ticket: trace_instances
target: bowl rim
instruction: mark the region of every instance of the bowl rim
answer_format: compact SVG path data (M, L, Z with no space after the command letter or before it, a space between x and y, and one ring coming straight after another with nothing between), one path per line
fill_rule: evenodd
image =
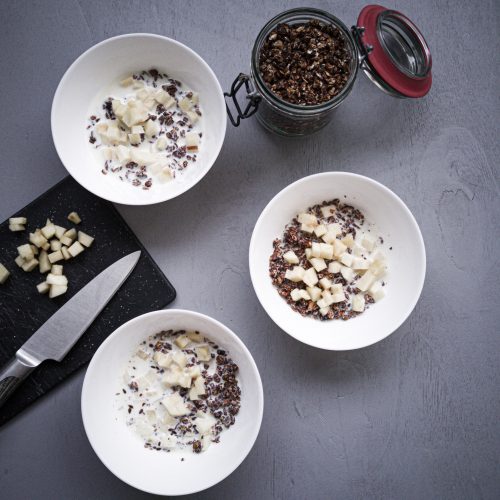
M267 204L259 216L253 230L249 247L249 270L253 288L262 307L275 324L287 334L306 345L325 350L338 351L347 351L364 348L382 341L396 331L410 316L419 300L424 286L427 264L424 240L418 224L412 213L400 197L386 186L370 177L354 173L342 171L330 171L309 175L301 178L288 185L276 194ZM306 182L314 178L334 178L340 176L358 178L374 186L396 201L396 202L408 217L417 237L418 249L422 260L423 270L416 288L416 293L406 312L401 315L401 320L391 331L385 332L369 343L361 342L349 348L328 347L316 345L305 340L288 331L284 323L280 318L271 308L267 306L260 289L257 285L257 271L253 263L253 255L258 244L257 235L267 216L272 213L275 203L298 185ZM297 314L291 308L290 313Z
M99 197L108 201L128 206L145 206L157 204L173 199L183 194L201 181L209 172L219 157L224 142L227 129L226 106L223 90L215 73L205 60L196 52L185 44L176 40L159 34L142 32L128 33L111 37L94 44L77 57L66 70L60 80L57 87L52 100L50 116L51 135L56 152L60 161L70 176L84 188ZM60 99L67 80L72 71L74 70L83 58L107 44L115 41L134 37L141 38L150 38L159 39L171 43L192 54L211 76L219 94L219 103L221 110L221 116L223 116L221 134L221 140L212 163L207 169L205 173L193 183L189 183L185 186L173 196L167 196L157 200L137 200L125 201L115 198L111 189L108 194L103 195L95 193L93 189L83 184L75 177L62 159L60 148L56 139L55 128L56 114L55 109Z
M232 474L246 458L252 449L260 432L263 418L264 398L262 380L257 366L250 351L236 333L219 321L212 317L205 314L185 309L161 309L163 310L152 311L135 317L124 323L112 332L101 344L93 356L86 370L81 391L80 403L83 426L88 440L94 452L106 468L121 481L141 491L157 495L171 495L166 492L160 492L139 487L115 472L114 468L101 455L96 449L95 442L89 433L88 421L86 421L85 400L89 400L90 389L89 375L97 364L106 346L114 341L126 327L140 322L146 317L157 316L188 315L206 320L213 325L221 329L239 345L248 361L256 382L258 404L256 408L257 412L257 423L252 434L246 441L247 445L242 447L241 459L233 462L227 472L219 476L208 486L192 489L184 493L176 494L180 496L197 493L209 489L222 481Z

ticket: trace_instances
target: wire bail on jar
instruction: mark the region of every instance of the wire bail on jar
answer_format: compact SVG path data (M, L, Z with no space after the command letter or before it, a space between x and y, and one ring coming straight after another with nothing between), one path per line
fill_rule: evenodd
M225 92L223 96L231 98L237 112L236 117L234 117L226 100L226 108L228 116L233 126L238 127L242 120L250 117L257 112L261 97L255 90L249 76L241 72L234 81L229 92ZM246 98L248 102L243 112L237 98L237 95L242 86L245 86L246 94Z

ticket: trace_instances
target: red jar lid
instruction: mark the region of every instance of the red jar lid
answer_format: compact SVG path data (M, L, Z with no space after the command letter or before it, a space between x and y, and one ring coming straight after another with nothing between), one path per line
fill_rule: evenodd
M357 25L357 40L363 59L362 68L375 83L389 93L401 97L418 98L427 94L432 84L432 76L431 72L432 60L428 46L424 38L416 26L405 16L399 12L377 5L367 5L359 14Z

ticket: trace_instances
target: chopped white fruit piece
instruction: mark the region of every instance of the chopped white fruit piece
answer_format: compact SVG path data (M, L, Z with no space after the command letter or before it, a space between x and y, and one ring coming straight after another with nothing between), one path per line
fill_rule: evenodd
M158 121L149 120L145 123L144 130L146 135L150 138L157 136L160 131L160 126L158 122Z
M333 303L338 303L343 302L347 299L346 298L344 293L336 293L332 295Z
M179 348L183 349L188 345L190 341L188 337L185 335L181 335L177 337L174 342Z
M139 145L141 142L141 138L139 134L128 134L128 138L131 145Z
M359 280L355 285L359 290L363 291L367 291L375 280L375 276L370 272L372 271L367 271Z
M305 269L300 266L293 266L295 267L291 270L287 270L285 274L285 278L293 282L301 282L305 273Z
M13 218L9 218L9 225L26 225L27 221L28 220L24 217L15 217Z
M23 258L22 257L18 255L14 260L18 267L22 267L22 266L25 262Z
M321 297L322 289L316 286L312 286L314 287L307 287L307 291L309 294L311 300L315 302L317 302ZM327 278L322 278L325 279Z
M102 147L101 151L102 151L103 156L104 160L112 160L114 156L113 148L109 147Z
M68 252L68 248L65 246L64 245L61 249L61 252L63 256L64 260L69 260L71 258L71 254Z
M26 230L24 225L16 224L9 224L9 230L12 232L17 232Z
M55 228L54 224L50 223L41 229L41 231L44 237L48 240L50 240L55 234Z
M53 253L54 252L58 250L61 250L62 246L62 243L58 240L56 239L52 239L50 242L50 249Z
M370 255L372 262L375 262L386 263L386 257L384 253L382 251L378 250L377 251Z
M185 372L193 379L195 379L201 376L201 371L199 366L196 365L188 368L186 368Z
M354 244L354 240L352 234L350 233L345 236L345 237L341 239L341 242L347 246L348 248L352 248Z
M373 285L369 288L368 292L376 302L380 300L385 296L385 292L383 287L380 282L376 282L372 284Z
M59 239L63 237L66 230L65 228L57 225L55 225L55 236L58 240Z
M371 272L376 278L380 278L384 276L386 271L386 265L378 261L370 265L369 269Z
M301 290L297 288L296 288L292 290L290 294L291 299L296 302L302 299L301 293Z
M211 414L199 411L197 414L194 423L197 429L200 434L206 434L210 432L217 422L217 421Z
M195 400L200 399L200 396L205 394L205 380L204 378L200 376L200 377L196 378L189 392L189 397L191 400Z
M29 241L33 244L39 248L43 247L46 243L48 243L46 238L45 238L41 232L36 232L34 233L30 233L29 237Z
M351 267L356 270L367 270L369 267L369 261L361 257L355 257L352 262Z
M50 287L49 296L50 298L54 298L58 296L62 295L66 293L68 288L67 285L53 285Z
M314 242L313 242L311 246L311 253L312 257L318 258L321 257L321 248L320 243Z
M329 259L329 260L333 259L333 253L334 249L333 245L332 245L325 243L320 243L320 257L324 259Z
M40 248L46 251L50 250L50 246L49 242L47 242L43 244Z
M63 274L63 266L61 265L54 264L53 266L52 264L50 271L52 275L62 276Z
M188 331L187 334L188 337L191 341L200 343L205 341L205 339L203 335L196 331Z
M351 267L354 257L350 254L346 252L340 256L339 260L344 266Z
M39 250L38 249L35 245L30 244L31 250L32 248L33 253L35 256L39 254Z
M180 100L178 104L179 108L184 112L190 111L192 107L192 103L191 102L188 98L184 98Z
M156 142L156 148L161 151L161 150L165 150L168 144L168 141L166 137L162 135L162 136L159 137Z
M333 294L343 293L343 288L342 284L338 283L337 284L333 284L330 289L330 292Z
M320 209L322 213L323 217L327 218L332 216L335 212L336 210L336 206L334 205L326 205L328 206L324 206Z
M78 231L78 242L82 244L82 245L86 247L90 247L92 244L94 240L94 238L85 233L81 231Z
M366 251L365 249L356 243L355 242L352 248L352 254L358 257L363 257Z
M44 294L50 291L50 285L46 282L42 282L37 285L37 289L40 294Z
M33 271L37 266L38 266L39 262L37 259L33 258L33 259L29 261L25 261L25 263L21 266L24 271L29 272Z
M154 354L153 358L156 363L161 367L163 368L167 368L171 365L172 361L172 356L168 353L163 353L157 350Z
M332 294L327 290L322 291L322 297L321 299L317 301L318 307L323 308L323 307L327 307L329 306L334 302Z
M341 270L341 264L338 262L330 262L328 267L328 271L333 274L339 273Z
M78 213L74 211L67 216L67 219L76 224L77 224L81 223L81 219Z
M39 258L39 269L40 273L44 273L50 271L51 269L51 264L49 260L47 252L43 249L40 253Z
M75 257L79 254L84 251L84 247L77 241L73 243L68 249L69 254L73 257ZM49 256L49 261L50 259L50 254Z
M51 264L52 264L64 259L63 255L61 250L53 252L49 254L48 255L48 259Z
M77 232L75 228L72 228L64 233L64 236L71 239L71 240L75 240L77 236Z
M199 97L198 93L194 92L192 92L191 101L194 105L198 104L199 102Z
M191 388L191 377L186 373L182 369L176 365L172 365L171 367L167 369L162 379L162 384L169 386L181 385L179 386L186 388Z
M341 241L336 239L333 244L334 251L333 249L334 256L338 258L346 251L347 247Z
M327 231L322 237L322 239L325 243L329 244L333 244L337 239L336 234L335 234L332 232Z
M172 354L172 358L173 362L181 368L185 368L187 364L188 360L187 356L183 353L179 351Z
M365 308L365 300L363 295L361 294L356 294L352 299L352 310L355 312L363 312Z
M318 282L318 278L316 272L314 268L309 268L309 269L305 271L303 276L302 279L307 286L311 286L311 287L317 284Z
M308 213L300 213L297 218L298 222L302 224L315 227L318 225L318 221L315 215Z
M140 125L136 125L131 128L131 133L136 134L141 134L145 133L144 127Z
M168 108L174 104L175 102L174 98L164 90L158 90L154 95L155 100L161 104L166 108Z
M34 259L34 254L32 249L30 245L29 244L25 244L18 247L17 248L19 254L25 261L29 261L33 259Z
M316 271L319 272L327 268L327 265L324 259L320 258L314 258L314 257L310 259L310 262Z
M350 268L345 266L342 266L340 271L343 278L349 283L353 280L355 272Z
M308 233L313 233L314 229L314 226L305 224L301 224L301 231Z
M332 281L329 279L325 277L319 280L319 282L320 286L325 290L326 290L330 289L332 285Z
M317 226L316 227L314 230L315 235L316 233L316 236L320 237L327 233L327 229L325 225L321 224Z
M307 259L311 259L309 258L313 257L311 248L306 248L305 251L305 255Z
M299 263L299 259L296 254L292 251L287 251L283 256L283 257L285 261L291 264L297 264Z
M126 110L121 117L122 121L129 127L131 127L147 120L148 116L148 110L146 106L141 102L137 100L129 100L126 106Z
M96 132L100 134L101 135L106 133L108 129L108 123L104 122L101 122L97 124L95 128Z
M168 182L172 180L173 179L173 175L172 170L168 167L164 167L158 176L158 180L162 183Z
M373 237L369 235L364 235L361 240L361 244L365 249L369 251L373 251L375 247L376 243L376 239Z
M327 224L327 232L336 236L340 235L342 233L342 229L340 224L338 223Z
M198 133L196 132L187 132L185 138L185 144L188 151L194 152L198 151L199 141L200 138Z
M118 146L114 148L114 155L117 159L119 161L122 163L129 161L131 158L131 151L129 147L122 145L118 145ZM140 138L137 143L138 145L140 142Z
M327 315L328 313L331 309L328 305L327 307L320 308L319 313L323 316Z
M51 273L50 272L47 276L46 281L49 285L67 285L68 283L66 276L62 275L55 275Z
M184 402L183 398L179 395L180 394L176 392L162 399L161 403L173 417L183 416L189 414L190 412L189 408Z
M211 356L210 349L206 346L195 347L195 352L199 361L209 361L211 360Z
M129 76L120 82L121 85L125 87L128 86L132 85L134 82L134 80L132 76Z
M0 263L0 284L4 284L8 278L10 274L10 273L4 265Z
M187 115L192 124L194 124L198 121L199 117L199 116L196 112L192 111L187 111L185 114Z

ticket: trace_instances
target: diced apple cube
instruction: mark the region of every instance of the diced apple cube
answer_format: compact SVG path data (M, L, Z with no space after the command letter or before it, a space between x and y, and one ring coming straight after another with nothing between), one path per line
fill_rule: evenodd
M361 244L366 250L370 251L370 252L374 250L376 244L376 240L373 236L365 234L362 238L361 243Z
M33 258L33 259L29 261L25 261L25 263L21 266L24 271L29 272L33 271L37 266L38 266L39 262L37 259Z
M63 256L64 260L69 260L71 258L71 254L68 252L68 248L65 246L64 245L61 249L61 252Z
M318 282L318 278L316 272L314 268L310 268L305 271L303 276L302 279L307 286L311 286L311 287L317 284Z
M337 235L333 232L327 231L322 237L323 241L328 244L333 244L337 239Z
M283 256L284 260L290 264L297 264L299 263L299 259L296 254L292 251L287 251Z
M188 345L190 341L188 337L185 335L181 335L177 337L174 342L179 348L183 349Z
M355 285L359 290L363 291L367 291L375 280L375 276L370 272L372 271L367 271L359 280Z
M326 316L331 309L328 305L327 307L320 308L320 310L319 311L322 316Z
M43 247L46 243L48 243L46 238L45 238L41 232L36 232L34 233L30 233L29 238L30 243L34 244L35 246L39 248Z
M148 109L142 102L138 101L130 100L127 104L125 112L122 117L122 121L129 127L131 127L147 120L148 116Z
M19 255L14 260L18 267L22 268L22 267L25 262L23 258Z
M161 104L167 109L172 106L175 102L174 98L164 90L158 90L154 95L155 100Z
M319 237L324 236L322 235L326 234L327 230L326 226L322 224L319 225L314 228L314 233Z
M194 401L195 400L200 399L200 396L205 394L205 380L202 376L198 376L195 380L189 392L189 398Z
M185 138L185 143L187 151L193 152L197 152L198 150L199 142L200 138L198 133L196 132L187 132Z
M351 267L354 257L350 254L346 252L340 256L339 260L344 266Z
M303 224L305 223L301 224L301 231L311 234L314 230L314 226L305 224Z
M345 266L342 266L340 271L342 276L347 282L348 284L353 280L355 272L350 268Z
M59 276L63 275L63 266L61 265L54 264L53 266L52 264L50 271L52 275L56 275Z
M346 298L344 293L336 293L332 295L333 304L334 303L338 303L346 301Z
M48 240L55 236L55 228L54 224L50 223L41 229L41 231L44 237Z
M158 122L159 121L154 121L150 119L145 123L144 130L146 135L150 138L158 136L160 130L160 126Z
M297 217L298 222L306 225L316 227L318 224L317 218L314 214L306 213L300 213Z
M200 343L201 342L205 341L205 339L203 335L200 332L196 331L188 331L187 334L188 337L191 341Z
M310 301L311 300L315 302L321 298L321 294L322 292L321 288L317 287L318 286L314 286L312 287L307 287L307 291L310 297Z
M345 237L341 239L341 242L345 244L348 248L352 248L354 244L354 239L351 233L350 233L345 236Z
M54 298L61 295L66 293L68 288L67 285L51 285L49 293L49 298Z
M47 252L43 249L40 253L39 258L39 269L40 273L44 273L49 271L51 270L51 266L50 261L49 261Z
M87 248L91 246L94 240L94 238L85 233L81 231L78 231L78 242L80 243Z
M323 217L327 218L332 216L335 212L336 210L336 206L334 205L326 205L328 206L324 206L320 209L322 213Z
M365 300L363 295L362 294L358 294L353 297L352 302L352 310L355 312L363 312L365 308Z
M320 243L314 242L312 242L311 249L311 253L312 257L319 258L321 255L321 248Z
M333 259L333 253L334 249L333 245L332 245L325 243L320 243L320 257L324 259L329 259L329 260Z
M331 286L330 291L332 294L336 294L343 293L343 285L340 283L336 283Z
M40 294L44 294L50 291L50 286L48 283L44 282L37 284L37 289Z
M56 225L55 226L55 236L58 240L59 239L63 236L66 231L67 230L63 227Z
M9 218L8 222L9 222L10 225L26 225L27 221L27 218L23 217L15 217L13 218Z
M168 142L167 138L163 135L159 137L156 142L156 148L161 151L166 149L167 145L168 147Z
M342 265L338 262L330 262L328 267L328 271L333 274L339 273L341 270Z
M77 232L75 228L72 228L64 233L64 236L71 239L71 240L75 240L77 236Z
M314 257L310 259L310 262L316 271L319 272L327 268L327 264L326 264L324 259L320 258L316 258Z
M77 224L81 223L81 219L78 213L74 211L67 216L67 219L76 224Z
M172 180L173 179L173 175L172 170L168 167L163 167L161 171L158 175L158 180L162 183L168 182Z
M191 102L188 98L184 98L180 100L178 104L179 108L184 112L190 111L192 107L192 103Z
M285 274L285 278L293 282L298 282L302 281L305 271L301 266L296 266L291 270L287 270Z
M325 277L319 280L319 282L320 286L324 289L326 290L330 289L332 285L332 281L329 279Z
M79 254L84 251L84 248L79 241L75 241L68 249L69 254L73 257L75 257ZM49 256L49 261L50 259L50 254Z
M0 263L0 284L4 284L8 278L10 274L10 273L4 265Z
M195 347L195 352L197 356L198 360L205 362L210 361L211 359L211 355L209 347L205 346Z
M324 290L322 293L322 298L319 302L318 300L318 305L320 308L330 306L333 302L333 297L329 290Z
M46 281L49 285L54 285L58 286L67 285L68 283L66 276L62 275L55 275L51 273L50 272L47 276Z
M9 230L12 232L17 232L26 230L24 225L16 224L9 224Z
M33 259L34 259L34 253L30 245L29 244L25 244L18 247L17 248L19 254L25 261L29 261Z
M368 292L376 302L380 300L385 296L385 292L383 287L380 282L376 282L372 284L373 285L369 288Z
M172 358L173 362L179 366L182 369L186 367L188 360L187 356L182 352L178 351L172 354ZM185 348L189 343L189 341L185 335L181 336L180 338L179 336L177 340L181 338L182 337L182 340L181 345L185 345ZM187 344L184 343L187 339Z
M361 257L355 257L353 260L351 267L356 270L367 270L369 267L369 261Z
M384 276L386 271L386 265L384 264L379 261L376 262L371 264L369 268L372 273L376 278L380 278Z
M291 299L296 302L302 299L301 290L297 288L296 288L292 290L290 294Z
M199 117L199 116L196 112L192 111L186 111L185 113L193 125L198 121Z
M309 258L313 257L311 248L306 248L305 251L305 255L307 259L311 259Z
M59 240L55 239L54 239L50 241L50 249L53 253L54 252L61 249L62 248L62 244Z
M162 399L161 403L173 417L177 417L186 415L190 413L188 406L184 402L183 398L176 391L174 393Z
M64 259L63 255L61 250L53 252L49 254L48 255L48 259L51 264L52 264Z
M333 248L334 248L333 252L335 257L340 258L341 255L346 251L347 247L341 241L336 239L333 244Z
M162 368L167 368L171 365L172 361L172 356L168 353L163 353L160 351L156 351L153 356L154 361Z

